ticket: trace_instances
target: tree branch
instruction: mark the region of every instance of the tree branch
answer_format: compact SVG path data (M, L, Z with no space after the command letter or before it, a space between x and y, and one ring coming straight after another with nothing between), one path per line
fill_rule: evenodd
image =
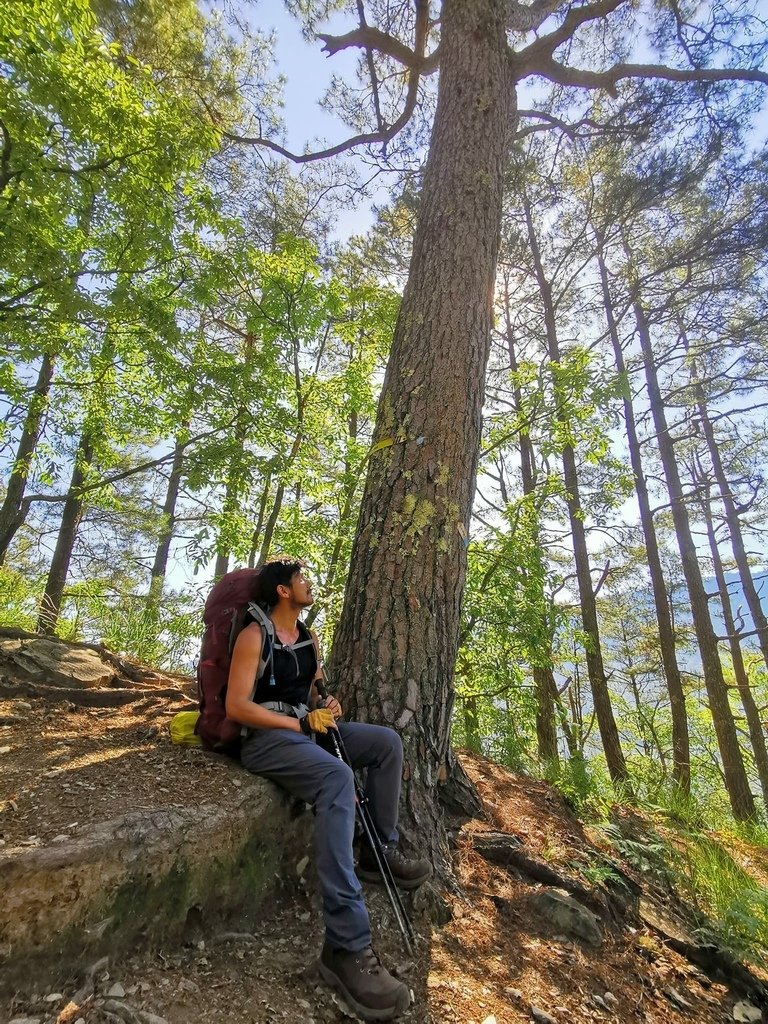
M377 127L379 131L385 130L387 126L382 116L378 84L379 86L372 49L369 45L366 49L366 59L372 91L372 95ZM361 28L368 28L365 16L365 10L363 0L357 0L358 15Z
M200 433L175 446L171 452L156 459L139 464L90 484L78 488L76 492L78 497L110 485L152 468L156 468L174 459L178 451L183 450L203 439L220 433L232 427L234 418L222 426L211 430ZM56 495L34 494L23 498L22 509L25 515L32 503L60 503L66 501L69 495Z
M345 34L338 36L318 32L318 36L323 42L322 51L331 56L347 48L360 48L368 50L375 50L394 59L408 69L425 75L436 71L439 61L438 50L427 56L416 52L396 38L375 27L365 24Z
M563 0L535 0L530 4L523 4L515 0L507 0L506 27L511 32L525 33L535 31L562 4Z
M370 48L393 57L409 69L407 92L404 108L397 120L389 127L372 132L358 134L336 145L323 150L301 154L295 154L271 140L261 136L255 137L242 136L227 132L222 133L225 138L237 143L262 146L296 163L302 164L335 156L361 145L385 144L392 140L410 120L417 103L420 76L436 70L439 60L439 48L428 57L424 57L429 27L429 0L416 0L415 49L411 49L392 37L371 26L362 26L342 36L318 35L325 43L324 50L330 55L349 47Z
M550 58L537 61L535 66L528 69L529 74L539 75L560 85L586 89L603 89L615 97L617 83L622 80L631 79L656 80L680 82L713 82L738 81L768 84L768 73L754 69L681 69L660 65L630 64L620 63L604 71L593 71L569 67Z
M596 0L596 2L574 7L569 10L561 25L552 32L536 40L518 54L515 63L521 62L524 67L530 61L535 62L545 57L550 57L559 46L571 40L576 31L585 23L604 17L613 12L624 3L624 0Z
M548 113L526 109L518 109L518 118L539 118L544 124L532 125L519 129L516 133L516 137L520 138L538 131L556 127L572 140L576 138L580 128L586 127L593 129L601 134L606 132L606 125L587 117L573 123L568 123Z
M140 149L121 154L79 167L69 167L58 165L42 165L42 169L51 173L65 174L74 176L83 173L92 173L108 169L115 164L128 160L136 156L141 155L149 150L146 146Z

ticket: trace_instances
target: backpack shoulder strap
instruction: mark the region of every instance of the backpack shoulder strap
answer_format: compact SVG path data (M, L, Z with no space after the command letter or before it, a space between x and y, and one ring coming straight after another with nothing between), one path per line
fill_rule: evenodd
M325 678L324 671L324 665L320 649L318 635L310 629L308 629L309 636L314 646L316 659L316 664L315 679L320 679L323 683Z
M251 601L247 606L246 611L261 628L262 634L262 649L257 676L254 682L254 693L256 684L261 679L265 672L268 664L273 666L273 651L276 643L274 624L265 610L255 602Z
M275 638L273 647L277 650L288 650L294 652L302 648L315 644L310 632L304 623L299 619L297 622L297 628L300 636L294 644L283 644Z

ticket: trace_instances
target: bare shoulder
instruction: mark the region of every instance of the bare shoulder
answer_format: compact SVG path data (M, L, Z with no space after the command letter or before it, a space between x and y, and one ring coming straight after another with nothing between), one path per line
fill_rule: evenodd
M237 637L235 644L235 649L244 653L252 651L260 650L262 643L262 629L260 625L254 622L244 627Z

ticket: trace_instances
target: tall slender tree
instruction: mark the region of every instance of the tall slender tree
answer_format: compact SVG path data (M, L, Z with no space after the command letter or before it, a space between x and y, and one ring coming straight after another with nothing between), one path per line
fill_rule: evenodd
M627 783L628 773L613 712L603 659L596 602L588 549L584 510L581 502L576 455L573 445L567 441L562 446L562 461L570 528L576 567L580 612L586 637L585 652L588 676L602 743L610 776L615 783ZM569 413L557 377L562 361L552 289L545 270L528 194L523 192L522 201L534 269L542 301L548 360L554 379L555 417L562 426L564 436L569 437Z
M662 567L646 477L643 464L634 410L629 392L623 398L624 421L647 560L659 633L659 641L666 682L670 698L673 740L673 775L681 790L687 794L690 790L690 747L685 694L676 653L675 636ZM622 376L627 377L627 368L619 333L605 256L605 237L599 230L596 234L598 267L607 324L617 369Z
M754 761L760 783L764 804L768 809L768 751L759 710L753 694L737 632L726 576L720 552L712 511L713 489L699 460L691 475L699 489L701 514L705 523L715 579L727 635L734 677L746 719Z
M663 398L659 384L647 312L642 302L638 274L632 262L632 253L625 239L632 293L632 305L641 349L650 405L660 457L663 465L683 570L685 577L709 701L709 706L721 756L726 787L734 816L738 820L747 820L754 815L754 804L728 698L717 642L709 613L708 600L702 577L676 457L673 438L667 423Z

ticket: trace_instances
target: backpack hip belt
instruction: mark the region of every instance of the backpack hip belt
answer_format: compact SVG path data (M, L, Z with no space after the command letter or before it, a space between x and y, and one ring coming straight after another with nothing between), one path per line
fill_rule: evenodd
M265 702L256 702L260 706L271 711L301 720L309 713L309 709L306 704L301 703L295 706L281 701L267 701ZM241 737L244 740L259 730L255 727L243 726L241 730Z
M258 702L259 705L271 711L301 720L309 713L309 709L306 704L302 703L294 706L282 701L267 701L265 702Z

